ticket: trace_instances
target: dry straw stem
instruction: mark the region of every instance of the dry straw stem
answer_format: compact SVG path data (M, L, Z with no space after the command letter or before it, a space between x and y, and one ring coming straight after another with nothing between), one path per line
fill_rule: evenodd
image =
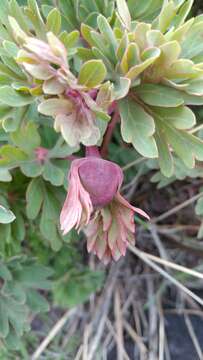
M203 306L203 299L202 299L197 295L190 290L167 272L152 261L149 255L149 254L146 253L141 251L137 248L129 244L128 247L131 252L142 260L148 265L156 271L158 272L164 277L176 286L181 290L183 291L201 305Z
M117 288L115 293L114 302L114 310L116 322L117 338L117 354L118 360L122 360L124 359L123 354L124 343L123 334L123 322L121 306L121 302L119 289Z
M95 334L92 338L91 342L89 343L88 360L90 360L94 359L95 353L98 347L100 341L103 335L104 330L106 323L106 321L111 303L111 301L113 293L117 279L119 271L119 269L122 263L122 260L121 262L113 265L110 271L106 284L105 288L102 294L101 298L102 302L98 303L97 310L90 324L91 329L94 331L95 330Z
M158 304L159 322L159 360L164 360L164 356L165 342L165 337L166 339L165 332L164 319L163 310L161 304L160 297L158 300Z
M201 348L201 347L195 333L194 329L192 325L192 323L188 315L185 314L184 317L186 325L192 341L195 349L197 353L199 360L202 360L203 358L203 354Z
M74 360L80 360L82 358L83 354L83 345L81 345L76 355Z
M158 247L161 257L161 258L154 255L143 252L147 257L153 261L162 265L187 274L191 276L193 276L199 279L203 280L203 274L197 271L183 266L175 263L168 260L168 256L167 252L164 247L157 233L156 228L154 225L150 226L150 231L157 247Z
M169 261L170 259L167 252L164 247L158 234L155 226L151 226L150 229L152 236L157 247L159 251L161 258L158 258L154 256L150 257L152 260L157 261L157 259L159 263L163 264L165 268L170 267L174 269L179 270L183 272L194 276L202 279L203 278L203 274L201 274L197 272L176 264ZM165 335L164 318L163 314L163 310L161 306L161 300L159 296L158 300L159 320L159 360L164 360L164 350L166 349L165 344L167 344L167 339ZM201 351L198 341L195 335L194 330L190 321L189 317L185 314L185 321L188 328L188 330L197 353L200 359L203 359L203 357L200 357ZM189 299L187 295L187 300L192 300L190 297Z
M125 171L126 171L132 167L133 167L145 161L147 159L143 157L141 157L129 163L122 167L122 170Z
M191 204L197 200L201 197L203 196L203 194L202 192L198 194L176 206L171 209L158 217L155 218L150 221L154 224L163 220L176 213L181 210L185 207Z
M43 341L42 342L33 354L31 359L34 360L40 359L39 358L42 353L43 353L50 343L61 330L69 319L78 312L78 309L74 309L76 308L69 310L59 319L59 320L54 326Z
M150 259L155 262L161 264L165 266L173 269L179 271L183 272L191 276L193 276L202 280L203 280L203 274L199 272L192 269L187 268L181 265L179 265L175 263L169 261L162 258L156 257L158 256L153 255L143 252L147 257L149 259Z
M131 326L125 319L123 323L125 329L128 334L136 344L138 346L140 353L140 360L147 360L147 353L148 353L147 349L142 340L142 339L135 331Z
M166 261L171 259L169 259L169 256L159 236L157 232L156 226L152 225L149 228L150 231L156 246L158 248L160 256L161 256L161 259L166 260Z
M110 333L114 339L117 345L119 342L119 336L115 330L114 331L114 327L109 319L106 319L106 324L108 329ZM126 351L125 350L125 349L122 344L119 347L117 354L118 354L118 357L122 358L124 360L130 360Z
M157 331L158 317L154 294L155 292L154 285L154 281L150 281L152 280L148 278L146 280L147 285L148 299L149 299L148 306L149 326L149 348L148 359L151 360L157 360L158 342Z

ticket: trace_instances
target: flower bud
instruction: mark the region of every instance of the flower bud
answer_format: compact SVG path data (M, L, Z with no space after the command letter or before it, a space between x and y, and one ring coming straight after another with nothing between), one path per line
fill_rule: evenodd
M119 192L123 179L122 169L114 163L103 159L94 155L90 155L85 158L77 159L72 162L69 177L69 184L68 193L60 217L61 228L64 234L68 233L73 228L79 230L83 229L87 237L87 248L89 252L91 251L97 255L104 263L108 263L111 257L116 260L125 255L128 242L134 244L135 240L135 233L134 214L138 213L144 217L149 218L147 214L140 209L133 207L123 198Z
M93 206L96 207L104 206L111 202L119 189L122 182L123 178L122 172L119 166L112 162L95 157L87 157L83 162L79 168L79 174L82 184L87 192L89 193Z

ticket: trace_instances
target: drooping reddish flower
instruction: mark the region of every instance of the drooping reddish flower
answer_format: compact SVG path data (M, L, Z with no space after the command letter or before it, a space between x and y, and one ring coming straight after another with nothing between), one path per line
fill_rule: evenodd
M120 191L123 179L123 174L121 168L116 164L96 156L88 156L88 157L75 160L72 163L69 176L69 184L68 193L60 217L61 228L64 234L68 233L73 228L84 231L87 237L87 250L96 254L104 263L108 263L112 257L116 262L120 257L125 255L128 243L135 244L135 229L134 216L136 212L149 219L148 215L140 209L132 206L121 196Z
M88 94L71 89L69 89L64 97L57 98L44 100L38 107L39 112L45 115L54 117L55 121L54 124L54 128L57 132L61 132L62 135L66 142L72 147L77 146L81 143L87 146L94 145L98 142L101 136L100 131L96 124L96 103L91 98Z
M54 127L55 131L60 132L65 141L72 147L79 146L81 143L86 146L92 146L98 144L101 140L111 118L108 114L108 110L112 103L116 98L113 91L114 87L109 81L104 82L106 77L106 70L101 60L95 60L94 63L99 63L103 70L103 75L90 84L84 80L82 82L80 76L84 68L82 67L77 75L71 71L71 67L69 63L70 50L64 45L63 41L51 32L44 34L43 39L39 39L34 36L25 33L18 23L13 17L9 17L10 25L13 31L13 35L19 46L19 50L17 55L16 60L26 73L28 78L29 85L26 89L33 95L40 95L38 110L41 114L54 118ZM83 66L89 66L86 61Z
M140 209L130 205L129 202L122 197L118 191L112 201L112 202L103 208L97 210L84 231L87 237L87 248L88 252L94 252L103 263L106 264L113 258L116 262L121 256L125 256L128 243L135 245L135 227L134 216L136 212L149 219L148 215Z

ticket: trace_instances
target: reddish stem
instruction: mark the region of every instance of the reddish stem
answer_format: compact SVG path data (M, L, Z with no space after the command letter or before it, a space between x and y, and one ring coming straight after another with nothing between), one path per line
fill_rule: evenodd
M63 159L71 161L78 159L78 156L74 155L71 155L67 156L64 158L60 158Z
M97 146L87 146L86 149L86 157L92 156L97 157L101 158L99 157L101 157L99 150Z
M101 150L101 156L105 158L107 157L108 153L108 147L110 142L112 138L113 132L116 125L120 118L119 112L116 110L113 115L111 120L107 128L102 145Z
M44 163L47 158L49 151L47 148L41 147L37 147L35 150L35 154L37 159L39 163Z

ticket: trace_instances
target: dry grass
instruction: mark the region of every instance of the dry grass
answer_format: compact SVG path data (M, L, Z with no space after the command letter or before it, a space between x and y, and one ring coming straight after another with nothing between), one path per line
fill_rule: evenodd
M198 360L203 358L202 349L194 330L190 317L192 314L203 318L203 299L197 294L197 290L203 290L203 273L199 270L201 266L201 257L195 255L190 256L190 266L188 259L188 254L185 250L179 251L169 244L171 233L181 237L189 228L183 224L178 223L177 227L168 225L158 225L158 223L181 211L196 200L200 195L195 195L188 200L182 202L154 219L150 225L140 226L137 233L137 248L129 246L128 256L109 268L105 286L99 295L91 297L89 303L76 309L69 310L62 316L45 337L32 356L32 360L41 359L57 359L49 347L55 337L59 336L62 350L69 343L76 334L80 339L74 354L67 358L77 360L132 360L174 360L169 351L165 318L166 314L182 314ZM93 269L101 268L101 263L95 263L95 259L91 256L89 266ZM170 297L166 296L167 289L171 289L172 294ZM137 184L137 177L133 186ZM148 252L140 250L146 248Z

